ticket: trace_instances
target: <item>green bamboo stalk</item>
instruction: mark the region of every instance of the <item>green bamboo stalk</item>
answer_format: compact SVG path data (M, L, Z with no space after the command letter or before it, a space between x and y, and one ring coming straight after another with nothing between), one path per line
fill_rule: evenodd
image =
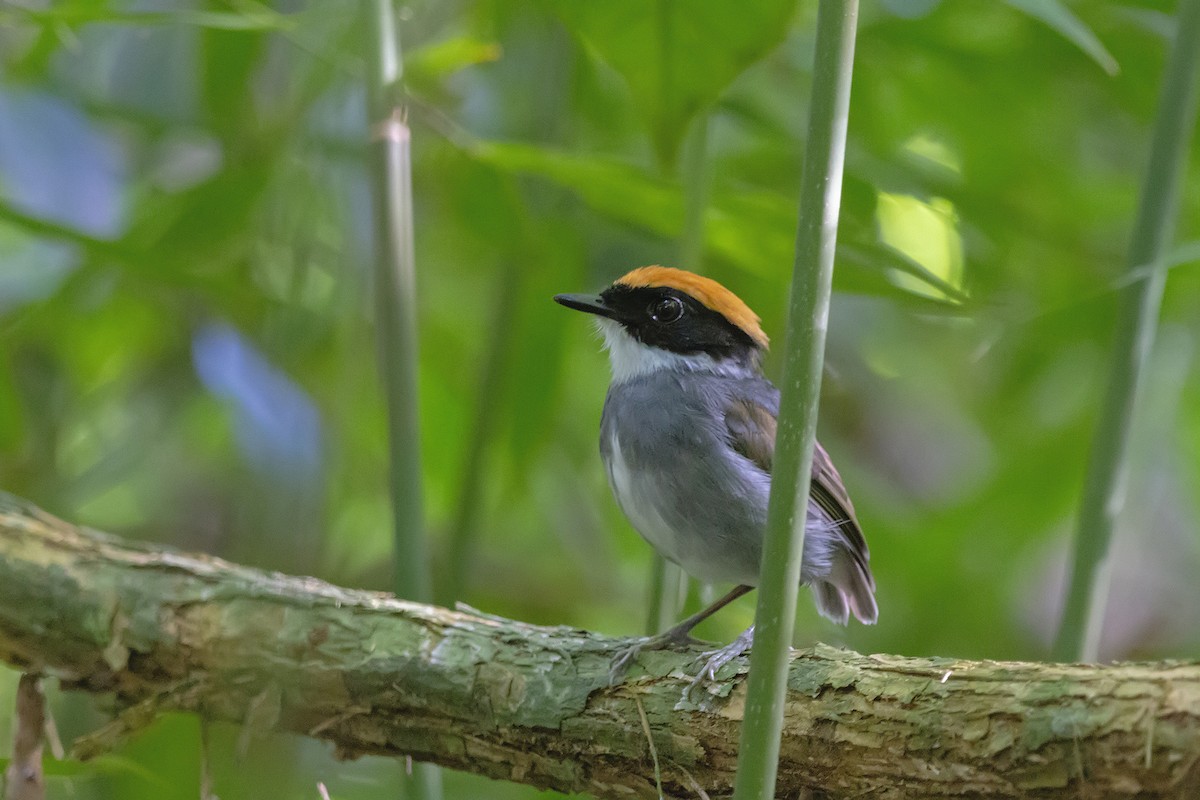
M679 621L686 603L688 587L688 577L679 566L655 553L652 557L649 578L649 605L645 627L646 635L653 635L663 632Z
M1055 659L1095 661L1109 586L1109 552L1116 518L1124 506L1131 421L1143 372L1152 349L1166 278L1165 261L1176 223L1182 179L1196 117L1200 64L1200 0L1180 0L1175 38L1169 52L1137 217L1126 261L1127 274L1142 274L1121 291L1108 382L1094 439L1083 491L1074 550L1071 580L1054 652Z
M832 277L843 170L858 5L857 0L820 0L817 19L812 96L800 191L799 222L784 363L781 404L756 615L755 642L751 653L745 713L742 726L734 800L764 800L774 797L790 645L799 583Z
M424 531L421 460L418 417L415 264L413 248L410 137L402 102L401 59L391 0L371 0L376 31L369 109L371 125L371 172L377 240L375 264L375 282L377 346L388 411L391 497L394 529L394 585L397 595L412 600L429 600L430 588Z
M370 42L368 112L371 136L370 169L376 237L375 281L377 349L388 414L389 460L389 487L393 518L393 579L396 596L422 602L432 599L425 534L417 382L418 351L416 313L410 138L403 101L402 58L392 0L367 0L362 7ZM402 796L436 800L442 796L440 773L433 765L416 764L401 785Z
M695 122L695 130L685 154L682 172L685 206L685 218L679 246L677 266L702 273L705 233L704 222L710 191L711 174L708 153L709 116L703 113ZM676 623L681 616L687 598L689 579L679 566L654 553L652 557L649 585L649 606L645 632L650 635L660 633Z

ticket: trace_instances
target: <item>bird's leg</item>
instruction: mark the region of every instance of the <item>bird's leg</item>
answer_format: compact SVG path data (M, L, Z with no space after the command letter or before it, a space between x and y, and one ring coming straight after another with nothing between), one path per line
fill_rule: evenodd
M688 644L694 641L689 634L697 625L722 608L752 590L750 586L738 585L725 595L704 609L690 616L668 630L658 635L644 638L633 644L620 650L614 658L610 670L610 682L615 684L643 651L667 649L677 646Z
M684 700L689 699L692 691L706 683L717 683L717 674L722 667L747 652L752 647L754 636L754 628L752 624L732 642L724 647L701 653L700 658L707 658L703 666L689 685L684 691Z

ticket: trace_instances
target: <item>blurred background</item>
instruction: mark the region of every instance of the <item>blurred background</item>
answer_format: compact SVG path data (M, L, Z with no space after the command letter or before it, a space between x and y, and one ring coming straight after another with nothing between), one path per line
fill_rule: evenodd
M368 589L390 587L386 420L374 348L363 21L352 3L0 1L0 487L67 519L121 534ZM1045 657L1058 620L1069 543L1096 413L1174 3L863 0L820 434L849 487L871 547L881 612L878 626L839 628L819 619L802 594L796 642L827 641L870 652L1000 659ZM748 301L781 346L811 65L814 3L768 0L745 6L712 0L664 1L655 15L633 0L414 0L401 21L413 138L423 464L436 596L523 620L632 635L644 630L652 556L611 500L596 446L609 365L589 322L550 302L556 292L595 291L634 266L663 262L713 275ZM1200 373L1194 368L1200 323L1200 171L1189 172L1159 336L1135 423L1127 507L1120 521L1102 657L1194 656L1200 641L1197 516L1200 484ZM255 738L240 755L234 726L213 727L213 788L222 798L315 797L321 780L336 799L393 797L401 764L375 758L338 764L324 744L285 737ZM194 798L199 790L200 724L175 716L95 764L51 766L51 797ZM66 740L103 721L104 704L51 690L53 711ZM536 791L448 773L447 797L531 797ZM699 629L703 637L726 642L752 619L753 596ZM17 674L0 669L0 708L9 708ZM0 723L0 754L9 751L9 727Z

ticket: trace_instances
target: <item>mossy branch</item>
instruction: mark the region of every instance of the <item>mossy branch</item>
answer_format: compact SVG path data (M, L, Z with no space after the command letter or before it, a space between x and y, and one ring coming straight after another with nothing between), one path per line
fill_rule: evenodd
M133 734L162 711L176 710L329 740L341 754L407 755L487 776L602 797L656 797L655 766L638 707L644 709L665 792L673 798L728 794L732 784L745 695L744 662L700 702L680 702L696 653L647 653L622 685L607 686L610 658L623 641L569 628L548 628L336 587L313 579L257 571L215 559L126 542L67 524L8 496L0 495L0 658L21 670L57 676L65 689L115 694L127 711L76 749L85 756ZM1200 786L1200 663L1168 663L1101 666L983 662L872 656L821 646L792 653L778 784L778 796L794 797L814 788L833 798L1059 798L1194 798Z

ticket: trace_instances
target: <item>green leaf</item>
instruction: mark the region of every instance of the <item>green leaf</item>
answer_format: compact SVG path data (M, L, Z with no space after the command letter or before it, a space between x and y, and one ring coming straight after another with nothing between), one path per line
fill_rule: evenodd
M1094 32L1081 20L1060 0L1005 0L1009 5L1041 21L1078 47L1110 75L1119 73L1119 66L1116 60L1101 42Z
M67 3L40 9L11 8L0 11L0 23L33 22L44 26L61 25L76 27L86 24L99 23L139 26L185 25L219 30L242 31L292 30L295 26L294 20L264 6L255 6L241 12L182 9L165 12L133 12L117 11L94 3Z
M407 76L410 80L414 78L426 80L443 77L468 67L498 60L502 54L502 47L494 42L483 41L467 36L458 36L422 46L406 54L404 67Z
M503 170L545 178L576 193L582 200L599 213L670 239L682 235L685 205L680 187L623 162L589 156L577 156L522 143L482 143L473 151L478 159ZM789 198L768 191L740 192L716 191L705 217L705 248L752 274L774 275L790 262L795 242L796 206ZM835 289L912 301L919 298L923 305L952 305L964 298L960 291L898 251L880 242L866 242L844 235L838 258L851 268L835 273ZM914 291L894 283L893 274L908 274L924 283L930 291Z
M491 142L479 144L473 151L477 158L507 172L542 177L577 193L589 206L611 217L643 227L663 235L676 235L682 229L684 210L681 192L668 181L653 176L633 166L616 160L570 154L528 144Z
M1165 262L1170 269L1179 266L1189 265L1200 262L1200 239L1176 244L1167 254L1165 258Z
M657 0L651 4L642 0L554 0L552 7L589 50L619 73L629 86L635 108L648 123L658 157L665 165L673 164L688 123L699 112L710 105L739 74L783 40L795 6L794 0L760 0L753 5L753 14L740 4L714 0Z
M936 294L927 294L905 291L909 299L925 298L931 301L933 306L946 306L946 300L955 305L967 302L969 298L958 288L952 285L907 255L886 244L854 241L845 237L846 241L839 243L837 253L839 268L845 273L848 266L875 272L892 270L897 274L908 275L922 282ZM839 290L872 294L873 281L868 281L856 291L843 281L839 281Z

